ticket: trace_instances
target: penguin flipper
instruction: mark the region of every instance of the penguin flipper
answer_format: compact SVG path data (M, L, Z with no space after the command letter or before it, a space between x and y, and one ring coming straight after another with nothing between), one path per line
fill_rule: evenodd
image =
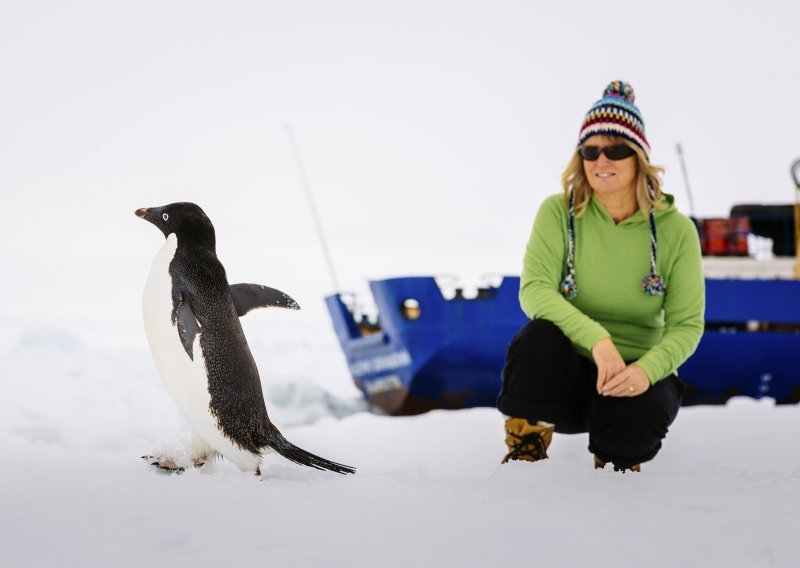
M321 470L326 470L341 474L352 474L357 470L353 467L341 464L319 457L296 446L284 438L278 429L272 426L267 437L267 445L272 449L285 458L295 463Z
M263 307L279 307L297 310L300 308L296 301L286 294L278 290L263 285L239 283L231 285L230 290L237 313L240 318L253 309Z
M199 331L199 324L196 317L189 304L187 295L179 289L173 289L173 302L172 323L177 327L179 336L183 346L190 359L193 360L193 345L195 338Z

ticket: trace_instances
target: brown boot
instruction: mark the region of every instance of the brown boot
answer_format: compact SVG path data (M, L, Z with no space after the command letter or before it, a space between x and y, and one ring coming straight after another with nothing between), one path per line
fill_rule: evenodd
M635 472L641 472L641 468L640 464L636 464L626 468L620 468L615 465L614 467L614 471L620 472L624 473L628 471ZM596 454L594 457L594 463L595 469L603 469L607 463L600 459Z
M508 418L505 422L506 439L505 440L509 450L502 463L512 460L536 461L548 458L546 451L550 444L554 430L554 426L542 426L529 423L525 418Z

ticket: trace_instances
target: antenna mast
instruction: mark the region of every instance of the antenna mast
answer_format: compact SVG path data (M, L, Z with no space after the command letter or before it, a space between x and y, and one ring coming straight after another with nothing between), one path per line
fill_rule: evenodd
M334 291L338 292L340 289L332 259L323 230L322 226L303 161L302 156L290 123L285 124L286 133L293 150L297 166L305 193L307 198L323 253L327 264L329 273L334 287Z
M690 216L695 219L695 214L694 203L692 194L689 183L688 174L683 155L682 147L680 143L676 143L676 149L678 154L686 190L689 202Z

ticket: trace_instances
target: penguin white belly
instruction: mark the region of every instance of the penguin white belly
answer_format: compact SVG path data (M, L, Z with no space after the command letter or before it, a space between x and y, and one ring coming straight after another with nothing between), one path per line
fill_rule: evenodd
M205 360L200 344L201 329L195 338L192 349L194 360L190 359L181 342L176 324L172 322L173 303L172 298L172 279L169 273L169 267L177 248L176 234L170 234L154 259L143 296L143 311L146 334L154 361L167 391L197 433L209 446L244 470L256 471L260 465L261 456L242 449L223 434L217 421L210 411L210 398Z

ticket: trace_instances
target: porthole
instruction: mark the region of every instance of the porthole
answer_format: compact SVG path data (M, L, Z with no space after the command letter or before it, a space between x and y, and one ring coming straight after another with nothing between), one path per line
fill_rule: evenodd
M418 301L412 298L408 298L402 302L401 307L401 312L404 318L411 321L419 319L421 315L421 311L420 306Z

